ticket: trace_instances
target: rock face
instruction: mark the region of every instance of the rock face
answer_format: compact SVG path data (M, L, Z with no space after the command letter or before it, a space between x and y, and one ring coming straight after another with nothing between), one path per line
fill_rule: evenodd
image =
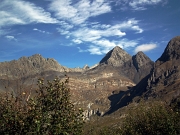
M158 61L162 63L168 61L172 60L176 60L180 58L180 46L179 48L180 42L180 36L178 36L174 38L170 40L170 41L165 49L165 50L162 55L158 60Z
M29 57L22 57L19 59L8 62L4 62L0 63L0 91L4 91L9 90L14 92L12 93L16 93L21 85L23 85L23 90L26 89L27 91L33 87L35 90L36 86L37 79L42 77L46 80L52 80L57 76L63 79L65 78L65 73L70 79L69 86L71 90L72 99L73 101L85 106L90 103L94 103L91 109L95 111L88 110L89 114L87 115L89 116L95 113L105 111L109 106L110 102L107 97L112 94L113 91L118 90L128 90L129 87L133 87L135 84L134 82L125 76L119 73L117 69L111 66L106 66L106 65L99 67L99 63L92 67L88 67L86 64L83 68L68 68L63 66L59 64L56 60L48 58L43 58L40 54L36 54ZM96 110L99 109L99 111Z
M53 59L48 58L48 59L43 58L40 54L36 54L30 57L22 57L18 60L14 60L9 62L4 62L0 63L0 75L3 76L8 76L10 75L12 77L17 78L26 76L31 75L42 72L47 71L51 71L49 70L55 71L64 72L69 69L65 67L60 65L58 62Z
M138 52L137 54L132 57L134 67L135 67L137 71L141 70L143 67L148 69L152 68L153 63L150 59L150 58L146 56L143 52Z
M8 90L4 88L4 84L12 89L10 90L16 92L15 88L20 89L16 86L24 85L23 88L26 88L27 91L33 87L35 90L36 86L37 79L41 77L47 80L52 80L57 76L65 80L65 74L70 78L69 82L69 86L71 90L72 100L76 104L84 107L86 116L88 118L92 115L96 114L103 115L106 110L110 107L111 101L107 98L114 93L118 93L120 91L127 91L134 86L143 78L149 73L151 68L153 67L153 63L144 53L140 52L133 56L131 56L118 46L113 49L97 64L92 67L88 67L86 64L83 68L68 68L63 66L59 64L56 60L48 58L43 58L41 55L37 54L30 57L23 57L18 60L14 60L9 62L4 62L0 63L0 90L3 91ZM87 108L87 105L91 103L93 104L91 108ZM19 82L24 82L20 84Z
M150 97L164 98L168 102L174 98L175 98L180 95L180 53L180 36L176 37L171 40L170 41L165 49L163 54L162 55L155 63L154 69L152 70L150 75L148 79L146 89L148 92L148 93L144 95Z
M144 99L154 99L154 98L166 101L168 103L180 96L180 47L180 36L173 38L168 44L160 58L155 62L154 66L149 75L148 75L143 79L132 89L126 94L122 100L125 102L138 101L143 98Z
M127 77L136 83L137 83L143 78L150 73L150 71L153 66L154 62L150 60L150 58L146 56L143 52L138 52L136 55L132 56L131 56L126 52L122 49L120 47L116 46L115 48L108 52L106 56L100 61L100 65L98 66L107 65L112 66L118 68L119 68L119 72L123 75Z
M115 67L120 67L124 65L125 63L131 59L131 56L126 52L118 46L115 47L115 48L108 52L104 58L100 61L100 64L106 64L111 65Z
M143 79L143 78L149 74L154 65L154 62L142 52L138 52L137 54L132 57L133 65L135 67L136 71L134 71L135 75L134 74L134 79L133 79L135 83L137 83Z

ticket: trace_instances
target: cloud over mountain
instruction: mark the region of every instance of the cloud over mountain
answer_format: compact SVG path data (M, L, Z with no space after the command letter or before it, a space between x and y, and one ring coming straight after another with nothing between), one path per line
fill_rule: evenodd
M140 45L136 47L134 52L136 53L140 51L146 52L152 50L156 48L158 46L155 44L143 44L141 45Z

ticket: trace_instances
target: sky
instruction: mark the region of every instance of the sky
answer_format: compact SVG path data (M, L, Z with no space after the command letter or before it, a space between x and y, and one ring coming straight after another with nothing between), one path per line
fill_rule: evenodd
M82 67L87 64L87 65L92 66L98 63L105 55L105 54L116 46L120 47L130 54L131 56L135 55L138 51L143 51L151 60L155 61L160 57L169 41L173 37L180 35L180 0L0 0L0 62L16 60L23 56L28 57L35 54L40 54L46 58L53 58L58 61L62 65L71 68L78 67Z

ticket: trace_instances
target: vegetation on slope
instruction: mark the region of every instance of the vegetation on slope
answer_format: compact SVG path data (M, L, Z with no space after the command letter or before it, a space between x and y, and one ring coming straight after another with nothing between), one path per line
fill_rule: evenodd
M107 117L100 122L99 120L90 123L91 127L88 129L85 130L87 131L83 134L92 135L147 135L145 134L152 135L165 135L163 134L170 135L176 135L180 134L180 121L179 116L180 118L180 112L178 108L177 104L179 104L180 102L174 102L173 105L169 106L165 103L161 101L154 101L150 102L143 102L132 106L123 110L125 114L123 118L121 115L121 119L116 113L116 118L113 118L113 116L109 117L110 118ZM96 124L97 122L102 124L101 126L97 126ZM109 124L103 124L107 122L109 122Z
M17 98L12 94L8 93L7 92L5 96L1 96L0 111L0 134L12 134L16 135L34 134L39 135L43 134L52 135L66 135L71 134L76 135L81 134L83 124L82 109L75 109L74 105L70 102L70 91L67 86L68 80L67 78L66 81L62 82L57 78L50 82L49 80L45 86L43 79L38 79L38 87L36 96L32 98L25 98L25 92L22 92Z
M163 134L172 135L176 135L180 134L180 100L178 99L174 100L170 106L161 101L157 101L141 102L138 104L131 104L127 107L121 108L121 110L116 112L113 114L104 117L94 116L84 125L82 112L83 113L82 109L78 109L71 103L70 98L70 91L68 87L67 88L68 79L62 82L57 78L50 82L49 80L45 85L43 79L38 79L38 85L37 94L32 98L27 97L25 92L21 92L21 94L17 98L14 94L8 93L0 97L1 102L0 105L0 134L12 134L17 135L31 134L64 135L77 135L81 134L90 135L146 135L144 134L153 135L165 135Z

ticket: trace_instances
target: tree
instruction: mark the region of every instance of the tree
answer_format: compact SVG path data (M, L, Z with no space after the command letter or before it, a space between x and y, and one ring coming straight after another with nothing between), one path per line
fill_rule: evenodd
M141 103L136 107L135 108L130 110L125 118L123 125L121 128L122 135L127 135L125 134L132 135L142 135L146 134L151 135L165 135L163 134L172 135L176 135L180 134L180 127L179 112L173 111L173 108L162 102L152 101L154 102L148 103Z
M81 134L83 125L83 117L82 112L83 112L81 108L77 109L71 102L70 97L70 90L67 85L69 80L68 78L64 81L61 82L59 78L55 78L52 82L48 81L45 85L43 79L38 79L38 87L36 95L33 98L27 99L25 103L23 99L23 94L17 97L12 96L14 95L6 94L5 98L1 97L2 101L1 104L1 108L6 108L3 110L1 110L0 121L0 134L37 134L60 135L58 134L65 135L76 135Z

